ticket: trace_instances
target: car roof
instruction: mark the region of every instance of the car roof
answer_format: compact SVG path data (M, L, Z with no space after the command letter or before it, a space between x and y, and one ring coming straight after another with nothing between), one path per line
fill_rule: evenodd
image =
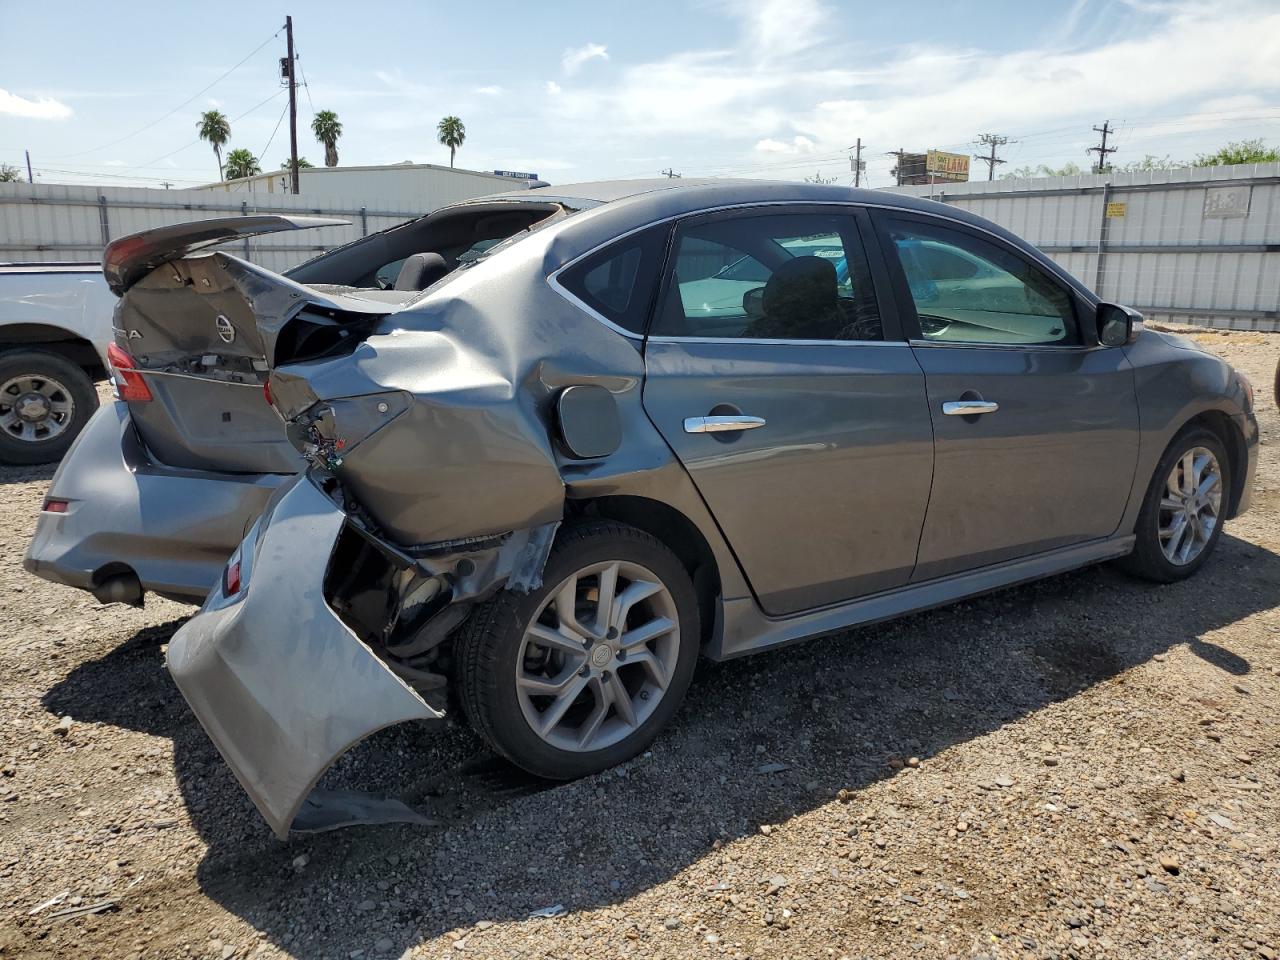
M481 201L504 199L521 200L580 200L591 206L644 198L667 206L676 197L688 198L687 205L692 207L755 202L761 200L831 202L859 202L906 209L937 209L939 203L909 195L849 187L798 182L743 178L690 178L676 177L585 182L543 186L476 198Z
M652 179L606 181L547 186L476 198L467 204L497 201L558 202L573 208L575 199L589 213L566 224L565 239L571 241L562 253L566 259L646 224L736 205L780 203L848 203L940 216L987 231L1012 243L1087 296L1093 296L1085 287L1031 244L1002 227L957 206L920 197L878 190L790 181L707 178L656 178Z

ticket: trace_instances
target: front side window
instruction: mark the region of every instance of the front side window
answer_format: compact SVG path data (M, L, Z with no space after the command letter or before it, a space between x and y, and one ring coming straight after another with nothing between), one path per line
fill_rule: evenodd
M652 301L669 230L668 226L658 226L626 237L585 258L562 272L558 278L563 287L593 310L621 328L638 335L642 335Z
M681 225L674 240L666 292L650 333L659 336L736 339L825 340L882 340L883 332L856 224L851 214L749 214Z
M926 341L1003 345L1068 345L1080 343L1070 295L1042 271L997 244L945 226L896 219L889 224L889 231Z

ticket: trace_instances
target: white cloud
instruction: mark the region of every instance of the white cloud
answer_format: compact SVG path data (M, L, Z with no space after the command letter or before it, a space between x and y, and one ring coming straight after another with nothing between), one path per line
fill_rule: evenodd
M566 75L574 75L587 62L593 59L609 60L609 56L606 45L594 43L588 43L581 47L567 49L562 57L562 67Z
M554 96L560 95L562 92L562 87L554 81L549 80L546 83L545 87L547 94Z
M476 88L475 92L482 95L489 96L499 96L504 92L503 87L496 85L489 85Z
M812 153L816 146L812 140L802 135L797 135L791 141L786 142L771 138L762 139L756 143L754 150L759 153L783 155L799 155Z
M28 99L0 88L0 113L31 119L46 119L59 120L69 118L73 112L69 106L57 100L46 97Z
M823 39L823 30L829 18L827 8L818 0L763 0L765 1L738 5L738 12L744 19L745 44L755 57L765 60L793 55L817 44Z

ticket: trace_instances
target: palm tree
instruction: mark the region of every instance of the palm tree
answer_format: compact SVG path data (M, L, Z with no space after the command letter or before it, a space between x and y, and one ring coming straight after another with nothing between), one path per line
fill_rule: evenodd
M229 139L231 131L229 122L223 113L217 110L208 110L201 114L201 118L197 123L199 138L210 142L217 158L219 169L219 179L223 179L223 164L221 150Z
M462 146L466 137L466 131L463 122L457 116L447 116L439 122L437 129L439 143L450 148L450 167L454 166L454 157L456 150Z
M298 169L313 168L315 166L304 157L300 156L297 161ZM290 171L291 165L291 160L287 158L281 163L280 168L285 171Z
M243 148L231 150L227 155L225 166L225 175L227 180L231 180L249 177L262 173L261 168L257 159L251 152Z
M315 115L311 124L315 139L325 147L325 167L334 167L338 165L337 141L342 136L342 126L335 112L328 110L322 110Z

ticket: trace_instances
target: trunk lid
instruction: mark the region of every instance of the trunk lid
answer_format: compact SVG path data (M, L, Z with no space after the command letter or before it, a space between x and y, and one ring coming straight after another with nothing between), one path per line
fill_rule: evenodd
M319 218L245 217L162 228L113 242L104 254L104 275L120 297L113 324L116 343L148 387L151 400L127 399L136 429L156 459L172 467L242 473L294 473L304 465L300 455L288 441L281 418L268 402L264 390L283 329L289 359L310 358L353 347L360 329L367 328L408 299L410 293L369 290L338 294L321 292L222 252L200 252L206 246L251 235L342 223Z

